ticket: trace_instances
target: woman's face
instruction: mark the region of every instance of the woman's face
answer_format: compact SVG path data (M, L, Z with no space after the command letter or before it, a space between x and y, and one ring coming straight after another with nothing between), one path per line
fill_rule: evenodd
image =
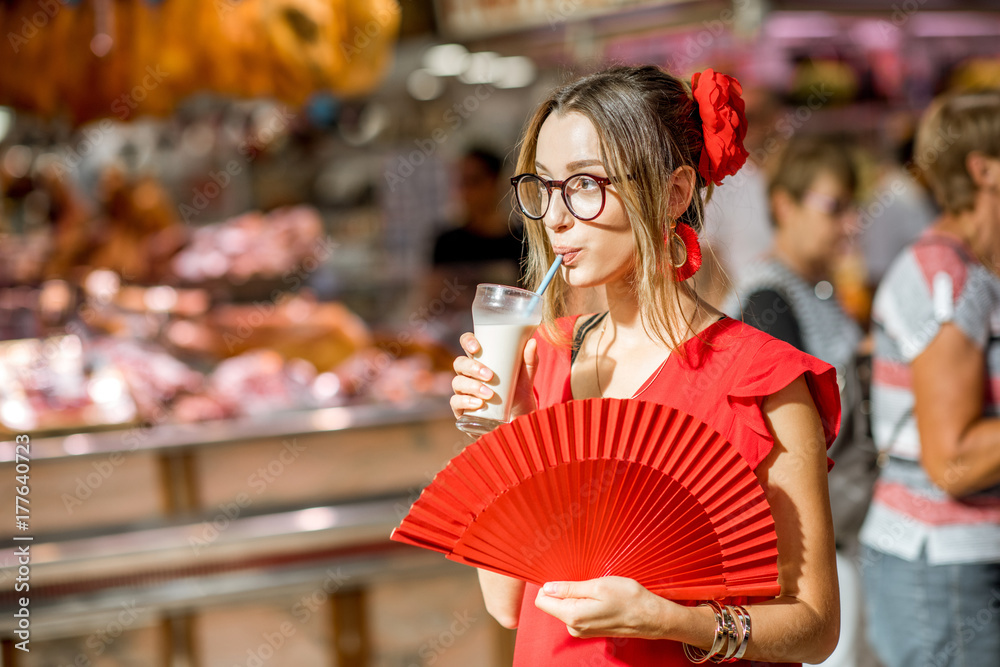
M569 285L576 287L589 287L626 279L634 264L635 244L631 227L615 185L610 183L606 188L605 205L600 215L593 220L582 221L574 217L567 209L560 190L553 190L548 209L542 220L548 238L556 254L563 255L562 274ZM592 122L581 113L551 114L544 122L539 132L536 151L536 173L544 179L561 181L582 173L603 177L611 176L601 161L600 141Z

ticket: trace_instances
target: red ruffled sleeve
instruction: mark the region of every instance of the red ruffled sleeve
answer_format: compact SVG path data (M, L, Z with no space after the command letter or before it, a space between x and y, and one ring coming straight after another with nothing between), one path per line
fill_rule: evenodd
M799 377L804 375L821 420L827 447L832 444L839 430L841 413L840 396L835 369L830 365L798 350L785 342L768 337L749 360L742 373L736 373L737 383L729 389L727 399L737 418L759 436L749 447L744 446L743 453L752 469L770 453L775 442L766 424L762 408L764 399L786 387ZM832 461L828 460L828 466L832 466Z

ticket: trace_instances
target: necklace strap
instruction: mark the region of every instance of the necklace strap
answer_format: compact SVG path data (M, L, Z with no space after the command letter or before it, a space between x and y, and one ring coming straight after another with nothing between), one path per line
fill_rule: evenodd
M600 355L600 347L605 333L607 321L605 320L604 324L601 329L600 335L597 341L594 358L595 360L594 366L595 378L597 385L599 397L603 397L603 388L600 379L599 369Z
M579 326L572 343L571 354L571 366L575 361L578 353L586 336L608 315L608 310L603 313L597 313L588 318Z

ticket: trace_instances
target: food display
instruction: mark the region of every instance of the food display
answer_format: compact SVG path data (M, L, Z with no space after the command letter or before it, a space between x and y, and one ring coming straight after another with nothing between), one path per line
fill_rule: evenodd
M161 420L171 401L182 394L198 392L202 389L205 381L204 376L173 357L155 343L111 337L101 337L89 344L89 356L117 369L127 385L139 413L144 420L155 421Z
M83 343L77 335L64 335L41 340L33 339L0 342L0 431L17 432L40 429L57 430L108 425L120 425L132 422L137 417L137 407L129 392L123 375L114 364L101 363L85 356Z
M42 339L0 341L0 431L18 432L76 431L138 423L154 424L227 419L278 412L364 403L393 405L409 403L422 397L449 395L451 375L440 363L441 352L431 349L396 357L372 345L357 348L340 358L321 372L311 360L291 355L294 347L288 346L284 353L262 346L225 358L211 366L182 361L158 343L110 335L90 336L65 335Z
M199 283L220 279L241 283L255 277L270 279L285 278L282 289L297 287L302 281L302 275L312 271L332 253L333 243L323 235L322 221L314 207L298 206L273 210L268 215L254 210L224 222L200 227L193 232L190 243L174 257L171 263L171 273L184 283Z
M179 226L155 180L129 178L114 169L103 172L96 225L93 211L79 205L36 261L36 279L56 275L37 287L0 288L0 306L10 321L0 338L20 338L3 343L0 360L2 412L0 426L9 430L76 431L134 423L198 422L359 403L397 405L430 395L450 394L450 354L432 341L399 332L373 332L367 323L342 302L317 300L307 287L309 276L337 250L317 210L309 206L282 207L269 212L251 211L220 222L197 227ZM55 179L51 192L61 192Z

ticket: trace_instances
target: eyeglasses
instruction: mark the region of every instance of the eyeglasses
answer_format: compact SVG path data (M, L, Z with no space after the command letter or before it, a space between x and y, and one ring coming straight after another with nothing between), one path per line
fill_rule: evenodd
M573 216L583 221L592 220L600 215L605 205L605 187L614 181L610 178L595 176L588 174L576 174L562 181L544 179L535 174L526 173L510 178L519 208L526 217L535 220L542 219L550 206L553 189L560 188L565 206Z
M855 213L857 209L852 199L848 198L838 198L815 191L808 191L803 197L802 202L808 207L819 212L836 217L841 217L847 214Z

